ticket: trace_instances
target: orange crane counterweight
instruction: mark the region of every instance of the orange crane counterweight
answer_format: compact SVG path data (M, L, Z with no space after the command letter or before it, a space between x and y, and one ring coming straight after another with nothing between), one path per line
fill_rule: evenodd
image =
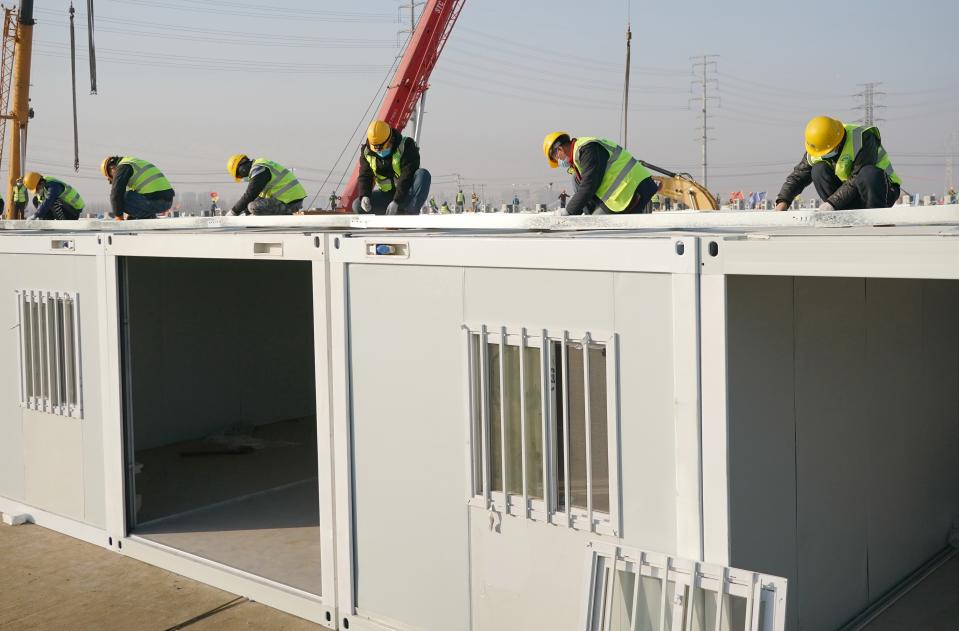
M13 192L17 179L22 178L26 154L26 135L29 116L29 93L32 52L33 10L33 0L21 0L18 15L13 59L12 108L9 114L5 113L4 118L10 119L10 147L6 215L8 219L14 218Z

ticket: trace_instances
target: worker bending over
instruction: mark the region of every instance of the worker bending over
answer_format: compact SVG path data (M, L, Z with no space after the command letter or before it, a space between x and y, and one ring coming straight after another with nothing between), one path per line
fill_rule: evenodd
M822 201L819 211L852 209L884 208L892 206L900 196L901 180L894 170L887 152L882 146L879 130L875 127L849 124L824 116L819 116L810 120L805 129L805 153L785 182L777 198L776 211L788 210L794 199L812 182Z
M402 136L399 131L390 127L385 121L375 120L368 126L367 141L362 147L359 161L358 194L353 203L353 211L388 215L403 214L418 214L428 197L431 183L431 174L420 166L420 153L415 141L411 138ZM378 190L373 190L374 181Z
M545 137L543 147L544 153L551 168L563 167L573 175L575 192L564 208L557 209L557 214L563 215L598 214L630 214L650 212L650 202L659 187L649 170L621 146L609 140L589 137L571 138L566 132L552 132Z
M43 220L77 220L85 206L83 199L73 187L58 179L50 176L43 176L36 172L27 172L23 179L24 186L34 193L34 205L38 209L32 219Z
M147 161L129 156L111 156L104 159L101 164L101 172L112 185L110 197L112 215L121 218L125 215L132 219L144 219L155 218L160 213L168 211L172 206L175 193L169 181L157 167Z
M249 214L260 215L289 215L301 210L307 193L292 171L275 162L262 158L251 160L246 154L235 154L229 158L227 166L228 173L238 182L244 179L249 181L247 189L229 212L233 215Z

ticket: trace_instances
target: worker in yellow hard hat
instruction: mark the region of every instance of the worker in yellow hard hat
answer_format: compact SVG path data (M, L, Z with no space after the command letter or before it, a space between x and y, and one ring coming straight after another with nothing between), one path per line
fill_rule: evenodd
M431 175L428 170L421 168L419 148L413 138L405 137L383 120L373 120L368 127L366 141L362 147L359 162L357 197L353 203L353 211L380 214L419 214L429 195Z
M550 168L563 167L573 176L575 192L564 208L557 209L556 213L562 215L599 214L630 214L650 212L650 202L659 187L649 170L621 146L610 140L592 137L572 138L567 132L552 132L544 137L543 150Z
M28 199L28 194L27 189L23 182L23 178L18 178L16 181L13 192L13 219L23 219Z
M68 184L52 176L43 176L36 172L27 172L23 178L23 185L34 193L34 204L37 210L31 219L46 220L78 220L85 206L84 201L76 190Z
M307 192L291 170L273 161L263 158L250 159L246 154L235 154L228 159L227 171L238 183L245 178L249 182L246 191L234 205L229 214L237 215L251 213L255 215L290 215L302 209Z
M168 211L172 207L175 193L169 181L156 166L144 160L130 156L108 156L101 162L100 171L112 185L110 197L112 215L119 218L126 216L132 219L156 218L158 214Z
M814 184L821 200L820 211L890 207L899 199L902 181L894 170L889 157L882 145L879 131L876 127L845 123L826 116L817 116L810 120L805 129L805 153L785 182L777 198L776 211L786 211L795 199L810 183Z

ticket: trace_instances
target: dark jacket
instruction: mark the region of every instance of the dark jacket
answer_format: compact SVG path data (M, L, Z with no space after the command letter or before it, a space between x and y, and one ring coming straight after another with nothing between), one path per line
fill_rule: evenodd
M117 167L115 171L110 196L111 206L115 215L121 215L124 211L124 199L128 182L133 173L133 168L128 164L124 164ZM144 195L147 199L156 200L172 200L175 194L173 188L164 190L152 192Z
M267 186L272 176L270 170L265 168L260 170L251 177L247 188L245 192L233 206L232 211L235 215L247 212L247 208L250 202L254 201Z
M579 150L578 160L579 168L578 174L574 173L577 185L577 189L566 205L566 212L570 215L578 215L591 213L599 201L596 197L596 193L602 181L610 155L608 151L598 142L591 142ZM575 144L572 150L575 151Z
M64 186L57 182L45 180L43 185L45 190L44 200L39 206L35 215L35 219L50 219L54 218L53 208L56 203L65 190ZM38 197L34 197L34 206L39 201Z
M397 130L392 129L391 142L394 146L393 152L398 150L397 142L401 137L404 144L402 157L400 163L400 177L391 177L393 183L393 200L401 205L407 202L415 173L420 167L420 153L415 141L411 138L402 136ZM393 175L392 154L386 157L379 157L371 151L368 144L364 142L359 160L358 193L359 198L371 196L375 180L374 172L368 161L366 156L371 155L375 156L377 172L381 175Z
M872 133L863 134L863 143L859 153L855 156L851 175L828 199L822 201L830 203L836 209L850 208L858 202L859 194L855 184L855 180L863 166L874 166L878 161L878 152L881 146L878 138ZM786 180L776 199L777 204L782 202L789 204L808 186L812 183L812 167L808 162L805 152L800 161ZM834 172L839 155L823 161ZM845 140L845 136L839 146L840 152Z

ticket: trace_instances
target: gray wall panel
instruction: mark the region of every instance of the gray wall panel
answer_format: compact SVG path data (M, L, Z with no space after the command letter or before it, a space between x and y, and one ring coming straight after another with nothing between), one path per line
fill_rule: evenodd
M314 414L315 410L314 361L312 339L312 276L309 262L155 258L128 258L130 320L136 448L143 449L182 440L199 438L235 425L257 425Z
M797 564L794 378L794 287L792 278L767 276L728 278L728 404L730 423L728 439L729 477L732 482L730 490L730 546L733 565L792 579L797 575ZM788 613L792 626L798 623L798 589L789 591Z

